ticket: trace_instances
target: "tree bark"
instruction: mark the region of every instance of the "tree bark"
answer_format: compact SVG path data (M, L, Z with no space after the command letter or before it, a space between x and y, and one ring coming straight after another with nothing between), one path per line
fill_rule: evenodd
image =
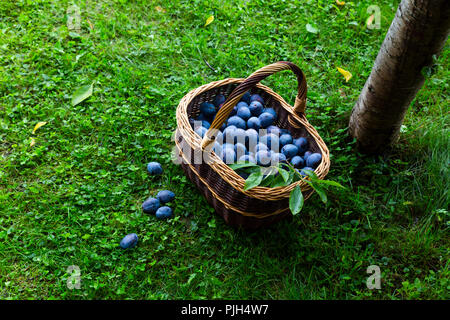
M450 29L450 0L402 0L397 10L396 15L389 29L376 59L371 73L352 111L349 124L349 133L356 138L358 147L365 153L379 153L397 141L401 125L408 107L425 80L422 74L422 68L433 65L433 56L439 54L446 42Z

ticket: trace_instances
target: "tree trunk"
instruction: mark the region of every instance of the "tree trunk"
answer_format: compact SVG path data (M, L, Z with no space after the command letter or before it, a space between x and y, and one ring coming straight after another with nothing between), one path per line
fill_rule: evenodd
M402 0L397 10L396 15L389 29L376 59L371 73L352 111L349 124L349 133L356 138L358 147L363 151L369 153L378 153L397 141L400 129L405 113L416 94L423 84L425 79L422 73L422 68L433 65L433 55L438 55L445 44L450 30L450 0Z

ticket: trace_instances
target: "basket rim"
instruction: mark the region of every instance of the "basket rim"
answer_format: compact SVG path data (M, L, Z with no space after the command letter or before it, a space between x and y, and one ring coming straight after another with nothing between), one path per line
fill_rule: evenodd
M211 167L219 176L230 184L235 189L251 197L263 200L268 200L272 201L279 200L289 197L290 193L296 186L300 186L301 190L305 191L311 188L303 179L289 184L291 185L272 188L258 186L248 190L243 190L244 186L245 180L226 164L212 150L209 157L210 161L207 165ZM195 133L190 124L187 112L187 107L194 98L200 94L211 89L231 84L238 84L244 81L246 78L229 78L221 80L214 81L196 88L188 92L180 101L176 110L177 128L178 132L193 150L201 150L202 138ZM261 89L278 101L284 110L289 113L289 120L293 126L300 127L295 123L300 123L313 138L317 144L322 154L322 160L319 166L314 170L319 179L323 179L329 171L330 164L329 151L325 143L315 128L307 120L304 113L300 115L294 112L293 107L289 104L278 94L270 88L257 82L255 87ZM198 171L194 172L198 175Z

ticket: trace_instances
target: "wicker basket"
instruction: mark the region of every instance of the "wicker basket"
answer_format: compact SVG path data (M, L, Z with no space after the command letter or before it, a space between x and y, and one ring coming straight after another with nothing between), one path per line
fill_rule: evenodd
M248 91L261 95L265 101L265 107L270 107L276 110L278 117L275 124L282 128L288 129L294 138L303 137L307 138L310 145L309 150L322 154L322 161L315 171L319 179L323 179L328 172L330 164L328 148L315 129L309 123L304 115L307 89L305 77L299 67L290 62L281 61L262 68L255 72L246 79L239 79L231 78L206 84L191 91L181 99L176 112L177 124L176 139L176 151L182 167L187 176L198 188L218 214L222 216L227 224L249 230L253 230L270 225L279 220L292 217L289 208L289 194L295 186L299 185L306 200L311 195L312 190L304 180L297 181L288 186L272 188L262 187L255 187L247 191L243 191L245 180L220 159L211 149L213 129L220 128L244 93ZM258 83L271 74L288 69L293 71L298 81L298 94L293 108L283 98L269 88ZM200 104L206 101L210 101L218 94L223 94L227 99L215 118L203 139L194 132L188 119L197 117L200 113L199 108ZM204 161L197 161L203 157Z

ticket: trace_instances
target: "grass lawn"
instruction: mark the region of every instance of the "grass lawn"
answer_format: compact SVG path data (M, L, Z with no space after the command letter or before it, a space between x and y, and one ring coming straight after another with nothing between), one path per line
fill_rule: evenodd
M374 1L349 1L340 7L333 0L303 1L129 1L123 0L87 1L2 0L0 4L0 299L213 299L449 299L450 216L449 211L449 46L445 47L435 69L408 110L399 143L389 154L373 158L359 154L347 133L349 115L369 72L400 1L380 0L381 29L366 29L367 9ZM245 77L264 65L287 59L302 67L309 84L307 117L319 132L331 151L331 169L328 177L348 187L345 191L330 190L328 203L324 205L316 193L306 202L303 211L293 219L253 234L227 227L169 156L175 143L170 139L176 127L175 110L181 98L192 89L209 82L230 77ZM164 222L142 212L140 203L163 188L175 191L174 218ZM263 81L292 104L296 91L295 76L286 71ZM68 31L66 10L74 2L81 9L81 31ZM379 265L382 275L380 291L366 288L368 265ZM94 93L89 99L73 107L70 99L77 88L94 82ZM136 249L123 251L117 245L124 235L134 232L140 236ZM69 265L80 266L81 289L68 290ZM145 169L148 161L161 161L165 171L161 177L149 177ZM350 71L354 77L346 83L336 66ZM34 125L42 120L48 122L33 134ZM216 18L209 26L203 27L210 14Z

